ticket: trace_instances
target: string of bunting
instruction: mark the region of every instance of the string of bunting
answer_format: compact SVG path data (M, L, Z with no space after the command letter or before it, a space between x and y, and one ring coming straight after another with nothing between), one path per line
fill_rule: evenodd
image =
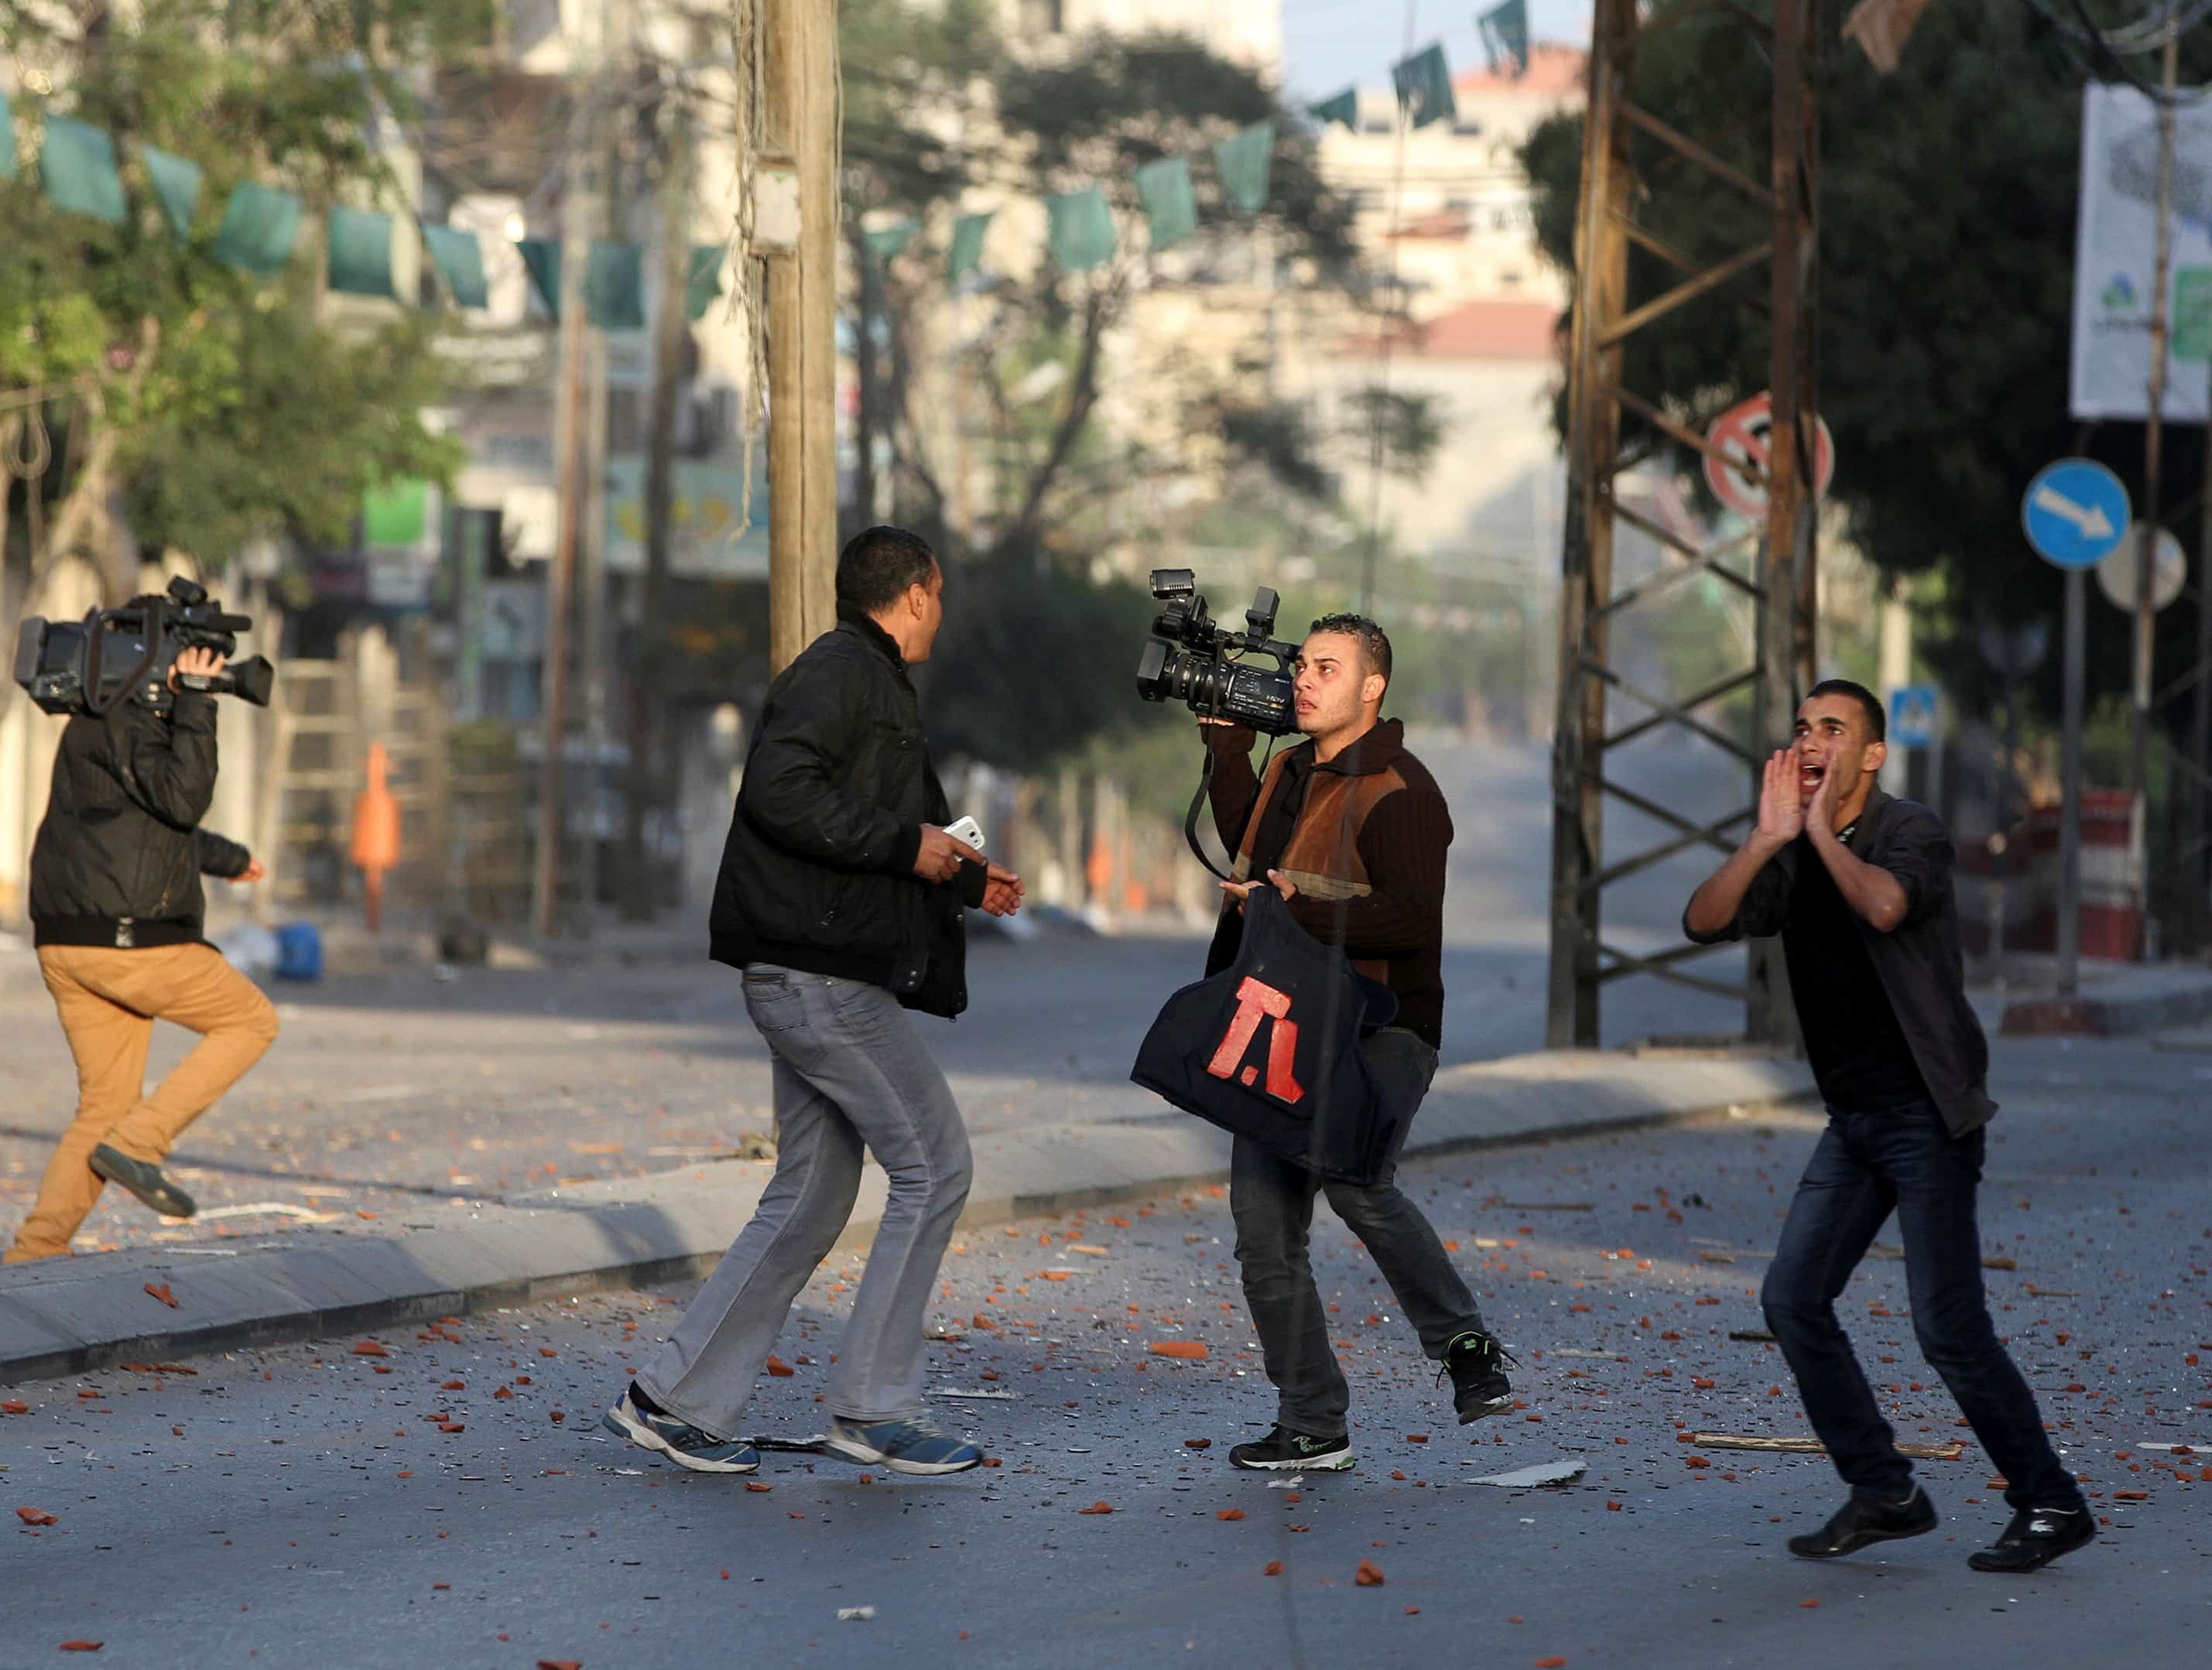
M1091 270L1112 260L1121 242L1111 206L1102 188L1094 185L1046 196L1048 249L1055 264L1066 274ZM1148 228L1150 252L1161 252L1195 234L1200 221L1188 155L1160 157L1135 169L1133 178ZM1237 213L1254 216L1264 209L1270 194L1275 124L1262 119L1212 147L1212 156L1223 199ZM962 213L952 220L944 257L945 282L955 288L981 265L985 243L997 211ZM910 216L862 232L862 245L878 270L906 252L921 230L921 222Z
M1398 103L1410 127L1417 130L1438 121L1453 119L1457 114L1449 64L1440 41L1400 60L1391 67L1391 80ZM1527 73L1531 58L1527 0L1506 0L1474 18L1491 73L1516 80ZM1308 107L1309 113L1325 127L1334 123L1356 131L1360 119L1358 85Z
M39 186L55 208L115 227L129 219L129 202L115 142L109 131L70 116L46 115L35 154ZM287 190L245 180L233 187L208 248L214 259L259 280L274 279L293 258L307 211L301 197ZM398 300L393 252L396 217L381 210L337 205L323 216L329 288L342 294ZM645 329L643 248L635 242L596 240L587 254L584 294L589 323L606 331ZM427 255L456 306L481 311L490 301L483 243L477 233L418 220L415 222ZM141 141L131 145L167 228L179 244L191 240L201 204L204 173L198 165ZM702 319L723 292L724 245L690 249L685 296L687 317ZM559 241L523 239L514 242L533 290L553 318L561 316ZM12 110L0 91L0 182L15 181L22 173Z
M36 161L40 187L58 209L120 226L130 212L113 137L106 131L72 117L46 116ZM290 261L306 213L301 198L288 191L246 180L234 186L210 250L216 259L259 279L272 279ZM336 206L323 217L329 288L343 294L396 300L393 216L379 210ZM1048 251L1060 271L1078 274L1108 264L1120 249L1120 234L1106 194L1097 184L1047 196ZM644 329L643 248L635 242L600 239L587 252L583 295L587 320L597 329ZM1133 180L1147 226L1149 252L1164 252L1196 234L1201 221L1188 156L1177 154L1139 167ZM1211 156L1222 199L1237 215L1257 215L1268 202L1276 126L1264 119L1213 145ZM423 248L455 306L480 310L490 303L483 246L477 233L416 220ZM1390 79L1405 120L1416 130L1456 116L1450 69L1440 42L1395 63ZM140 142L132 146L173 236L188 241L198 211L204 180L198 166ZM1527 0L1505 0L1475 18L1492 72L1518 78L1530 63ZM995 210L960 214L952 221L944 257L945 282L954 287L980 268ZM554 319L562 313L562 250L557 240L524 238L514 242L532 288ZM723 245L691 249L684 301L689 319L701 320L723 293ZM910 217L862 232L862 245L878 271L909 251L923 228ZM1357 129L1360 117L1357 86L1308 107L1314 120ZM0 181L15 180L21 171L12 112L0 93Z
M1065 272L1085 271L1110 261L1119 245L1113 214L1103 191L1096 185L1047 197L1048 245L1054 263ZM1136 168L1133 179L1148 228L1150 252L1159 252L1194 234L1200 219L1188 156L1175 155ZM1264 120L1213 146L1212 157L1224 198L1240 214L1257 214L1267 202L1275 126ZM1406 121L1415 130L1457 116L1449 64L1439 42L1394 64L1391 80ZM1530 66L1530 40L1527 0L1504 0L1475 18L1492 73L1518 80ZM945 280L954 287L979 267L993 214L965 214L954 220L945 254ZM909 246L920 226L910 218L863 234L865 246L880 264L894 260ZM1359 123L1357 85L1309 107L1309 114L1325 127L1333 122L1356 130Z

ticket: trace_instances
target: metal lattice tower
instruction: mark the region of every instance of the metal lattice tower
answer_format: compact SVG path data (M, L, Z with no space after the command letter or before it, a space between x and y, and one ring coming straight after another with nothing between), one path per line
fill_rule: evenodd
M1747 1034L1755 1041L1794 1043L1795 1022L1778 946L1753 946L1748 987L1723 984L1683 968L1708 949L1687 944L1646 956L1605 943L1601 908L1608 886L1690 847L1734 850L1728 834L1754 817L1759 752L1699 717L1699 711L1747 687L1754 689L1754 737L1771 750L1788 738L1799 693L1813 682L1816 566L1814 501L1817 112L1812 76L1820 0L1775 0L1771 26L1730 0L1670 0L1640 19L1638 0L1596 0L1578 220L1569 386L1569 490L1563 551L1547 1042L1551 1048L1595 1048L1601 989L1618 978L1646 975L1747 1001ZM1624 343L1653 321L1763 266L1770 276L1771 425L1765 527L1702 550L1615 500L1616 478L1670 442L1714 456L1706 439L1623 382ZM1637 105L1635 69L1639 41L1695 18L1705 27L1758 30L1773 64L1771 171L1763 184ZM1754 664L1701 689L1673 695L1636 688L1610 660L1613 622L1624 612L1686 580L1709 574L1757 600L1759 626ZM1753 804L1712 823L1700 825L1608 777L1610 752L1662 726L1680 726L1745 764ZM1639 161L1665 154L1761 204L1772 217L1770 238L1710 264L1692 258L1639 224L1638 205L1663 187ZM1614 589L1614 531L1625 522L1659 542L1679 561L1627 592ZM1606 804L1616 799L1673 832L1656 847L1608 859L1604 841ZM1629 295L1632 245L1681 275L1671 287L1640 301ZM1609 732L1607 698L1615 689L1651 711ZM1647 424L1656 438L1632 457L1621 452L1624 413ZM1758 556L1746 573L1722 561L1755 540Z

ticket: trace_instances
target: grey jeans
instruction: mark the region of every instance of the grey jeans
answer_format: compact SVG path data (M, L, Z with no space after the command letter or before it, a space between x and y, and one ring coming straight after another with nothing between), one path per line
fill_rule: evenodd
M971 1181L970 1147L957 1102L909 1017L886 990L863 983L756 963L744 972L748 1012L771 1051L779 1142L776 1169L757 1211L661 1349L636 1377L659 1406L717 1437L736 1437L757 1379L799 1293L844 1231L858 1193L865 1145L888 1174L888 1199L828 1387L830 1412L861 1423L914 1417L922 1412L923 1325L933 1284Z
M1294 1432L1328 1437L1346 1431L1350 1391L1330 1342L1326 1313L1310 1268L1308 1248L1315 1199L1321 1193L1376 1261L1430 1358L1440 1361L1453 1338L1484 1328L1476 1301L1425 1215L1395 1184L1395 1151L1380 1181L1367 1187L1326 1180L1239 1136L1232 1152L1231 1204L1243 1284L1268 1376L1279 1391L1279 1423ZM1370 1068L1408 1112L1398 1126L1401 1145L1436 1071L1437 1056L1416 1034L1393 1027L1370 1035L1360 1046Z

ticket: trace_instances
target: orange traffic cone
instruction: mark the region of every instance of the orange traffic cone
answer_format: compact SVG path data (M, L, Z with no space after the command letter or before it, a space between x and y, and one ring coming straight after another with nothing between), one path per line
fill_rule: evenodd
M355 801L350 853L352 863L363 872L367 925L372 934L380 931L384 877L399 861L401 819L398 804L387 786L388 758L384 744L373 744L368 750L366 787Z

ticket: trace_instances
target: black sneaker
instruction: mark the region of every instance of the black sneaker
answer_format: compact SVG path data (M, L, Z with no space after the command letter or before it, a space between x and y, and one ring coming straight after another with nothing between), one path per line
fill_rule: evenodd
M1325 1436L1296 1433L1278 1423L1264 1439L1236 1446L1230 1454L1233 1467L1250 1470L1296 1471L1350 1470L1357 1460L1346 1434Z
M2096 1539L2095 1517L2084 1507L2069 1510L2043 1509L2018 1511L1994 1546L1969 1556L1968 1565L1978 1571L2008 1574L2030 1573Z
M122 1187L157 1213L169 1218L187 1218L196 1216L197 1204L177 1186L165 1179L158 1164L137 1160L103 1143L94 1147L88 1158L88 1167L97 1176Z
M1908 1538L1931 1532L1941 1521L1926 1492L1916 1485L1909 1497L1900 1503L1886 1503L1854 1496L1817 1533L1790 1538L1787 1546L1794 1555L1810 1559L1836 1558L1875 1542Z
M1494 1336L1477 1332L1459 1335L1448 1345L1437 1381L1440 1386L1448 1374L1453 1382L1459 1424L1465 1424L1514 1407L1511 1387L1503 1369L1507 1365L1517 1368L1520 1364Z

